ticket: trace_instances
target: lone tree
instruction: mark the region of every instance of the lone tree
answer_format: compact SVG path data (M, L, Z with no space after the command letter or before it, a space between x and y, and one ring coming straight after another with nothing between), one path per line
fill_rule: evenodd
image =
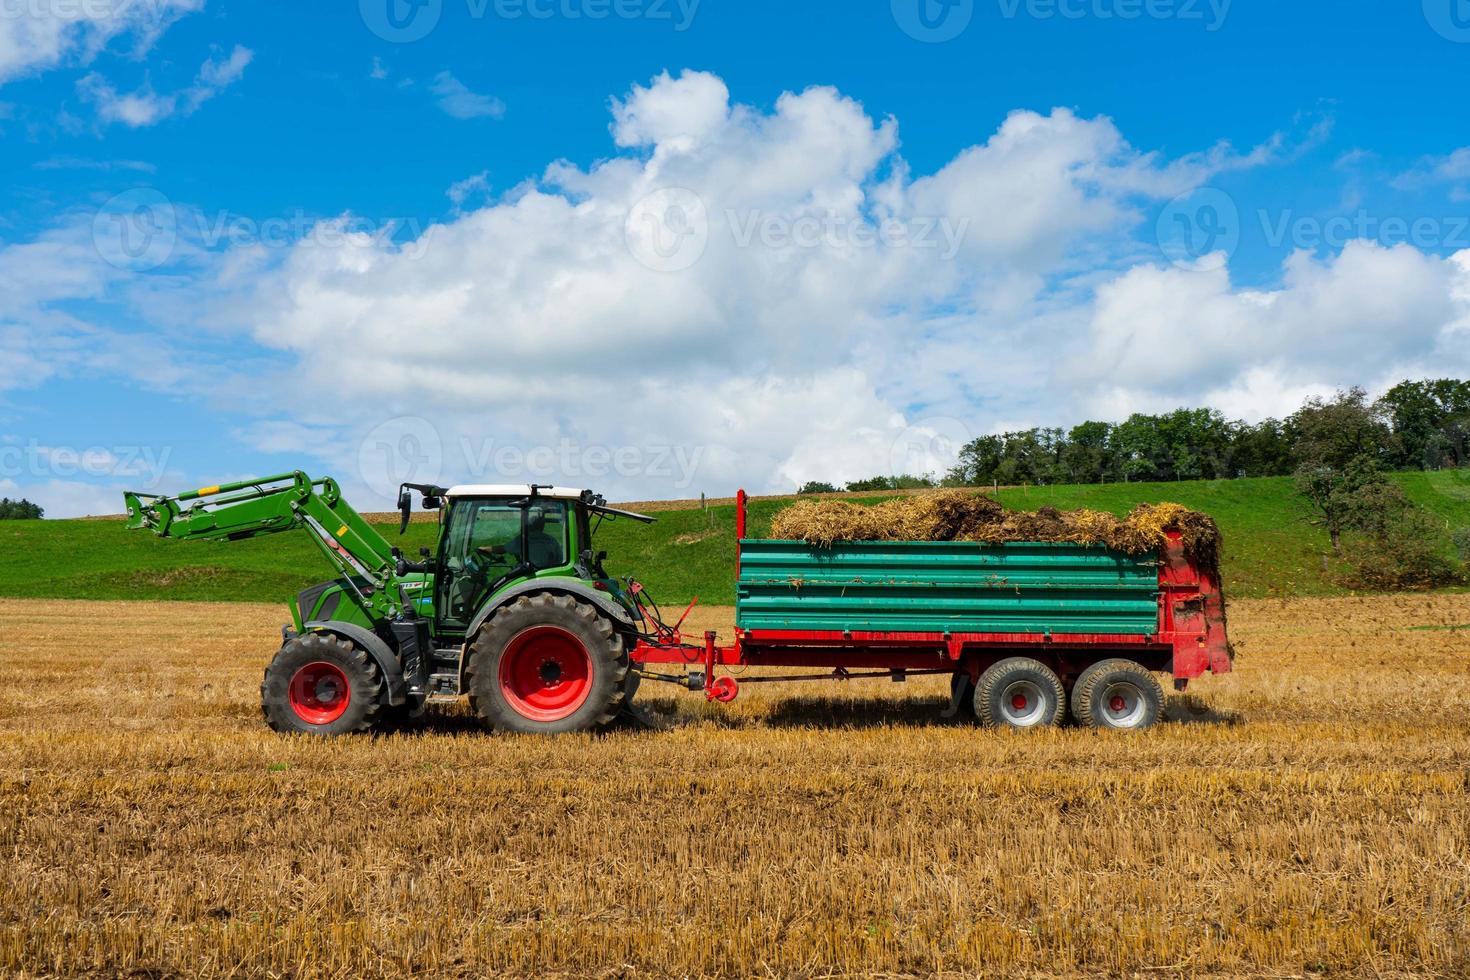
M1364 389L1356 388L1340 392L1331 400L1311 398L1290 422L1296 436L1294 451L1301 462L1296 473L1297 490L1310 501L1318 513L1316 522L1327 530L1334 552L1340 555L1342 532L1372 523L1369 514L1392 497L1384 465L1391 446L1392 433L1379 407L1370 402Z
M44 515L43 508L25 499L13 500L6 498L0 498L0 520L19 520L42 519Z

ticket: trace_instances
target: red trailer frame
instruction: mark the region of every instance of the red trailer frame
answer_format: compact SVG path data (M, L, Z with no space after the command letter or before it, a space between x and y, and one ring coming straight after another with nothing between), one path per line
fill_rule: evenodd
M975 681L988 666L1009 656L1026 655L1049 665L1068 686L1090 664L1115 656L1132 660L1153 671L1171 671L1178 691L1207 672L1230 672L1234 655L1227 638L1224 598L1220 582L1188 561L1178 533L1172 532L1160 555L1158 630L1148 635L1102 634L736 630L733 644L718 646L716 632L705 632L701 644L684 643L677 625L664 631L658 641L640 640L629 655L638 666L657 664L697 666L702 670L708 700L731 701L738 695L738 684L733 676L715 677L717 667L822 667L830 672L817 675L746 677L745 682L835 679L869 676L895 677L918 674L966 674ZM743 489L737 494L736 576L740 567L740 543L746 536L748 496ZM853 669L877 673L852 674Z

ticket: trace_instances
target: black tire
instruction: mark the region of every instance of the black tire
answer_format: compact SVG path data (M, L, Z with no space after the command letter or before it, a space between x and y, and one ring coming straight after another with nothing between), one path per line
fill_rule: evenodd
M538 734L559 734L591 730L611 723L623 707L629 664L622 637L614 630L612 623L592 606L567 595L542 594L520 597L495 613L476 634L469 651L465 685L472 708L498 731Z
M381 719L382 679L377 665L367 653L345 639L329 633L312 632L291 639L278 652L266 670L261 687L262 710L268 726L278 732L328 736L371 731Z
M1154 675L1137 662L1113 658L1088 667L1078 678L1072 693L1072 715L1078 723L1088 728L1135 731L1147 730L1157 724L1163 714L1164 692Z
M986 670L975 685L973 705L977 720L986 727L1024 729L1059 725L1064 716L1066 699L1064 687L1055 673L1040 661L1018 657L1000 661Z

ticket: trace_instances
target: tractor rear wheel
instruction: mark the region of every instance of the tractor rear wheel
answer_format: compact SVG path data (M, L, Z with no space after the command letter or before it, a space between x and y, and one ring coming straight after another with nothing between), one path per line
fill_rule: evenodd
M382 681L378 666L366 652L339 636L318 632L297 636L285 644L267 667L261 687L262 712L269 726L276 732L333 735L369 731L380 720Z
M977 719L986 727L1025 729L1058 725L1063 718L1066 697L1064 687L1055 673L1043 663L1029 658L1017 657L1000 661L986 670L975 685L974 708Z
M1153 675L1141 665L1133 661L1115 659L1100 662L1089 667L1080 675L1073 689L1072 712L1076 721L1085 727L1118 730L1145 730L1154 726L1162 715L1164 700L1163 690Z
M518 598L495 613L478 632L470 647L465 683L473 708L497 730L538 734L556 734L590 730L608 724L617 716L624 702L629 664L622 640L609 621L592 606L567 595L542 594Z

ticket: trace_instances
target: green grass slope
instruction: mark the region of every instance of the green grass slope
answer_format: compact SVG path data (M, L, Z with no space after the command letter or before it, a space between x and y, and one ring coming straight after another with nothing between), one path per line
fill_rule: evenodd
M0 595L24 597L157 600L162 599L285 602L297 591L327 576L328 568L304 533L293 533L235 543L168 541L143 532L125 532L120 520L0 522L0 547L7 559L0 567ZM1224 576L1231 596L1328 595L1341 593L1324 575L1325 534L1311 524L1308 508L1296 495L1288 478L1229 481L1056 487L1002 490L999 497L1010 507L1090 507L1123 515L1137 503L1170 500L1214 515L1226 536ZM609 571L637 576L666 608L682 604L697 595L706 604L733 604L734 506L659 511L657 524L646 526L627 521L603 523L596 545L610 552ZM1407 473L1396 477L1410 497L1439 516L1448 528L1470 527L1470 472ZM750 534L767 535L773 514L790 501L752 501ZM408 554L432 543L436 526L418 522L400 542ZM379 528L396 541L396 526Z

